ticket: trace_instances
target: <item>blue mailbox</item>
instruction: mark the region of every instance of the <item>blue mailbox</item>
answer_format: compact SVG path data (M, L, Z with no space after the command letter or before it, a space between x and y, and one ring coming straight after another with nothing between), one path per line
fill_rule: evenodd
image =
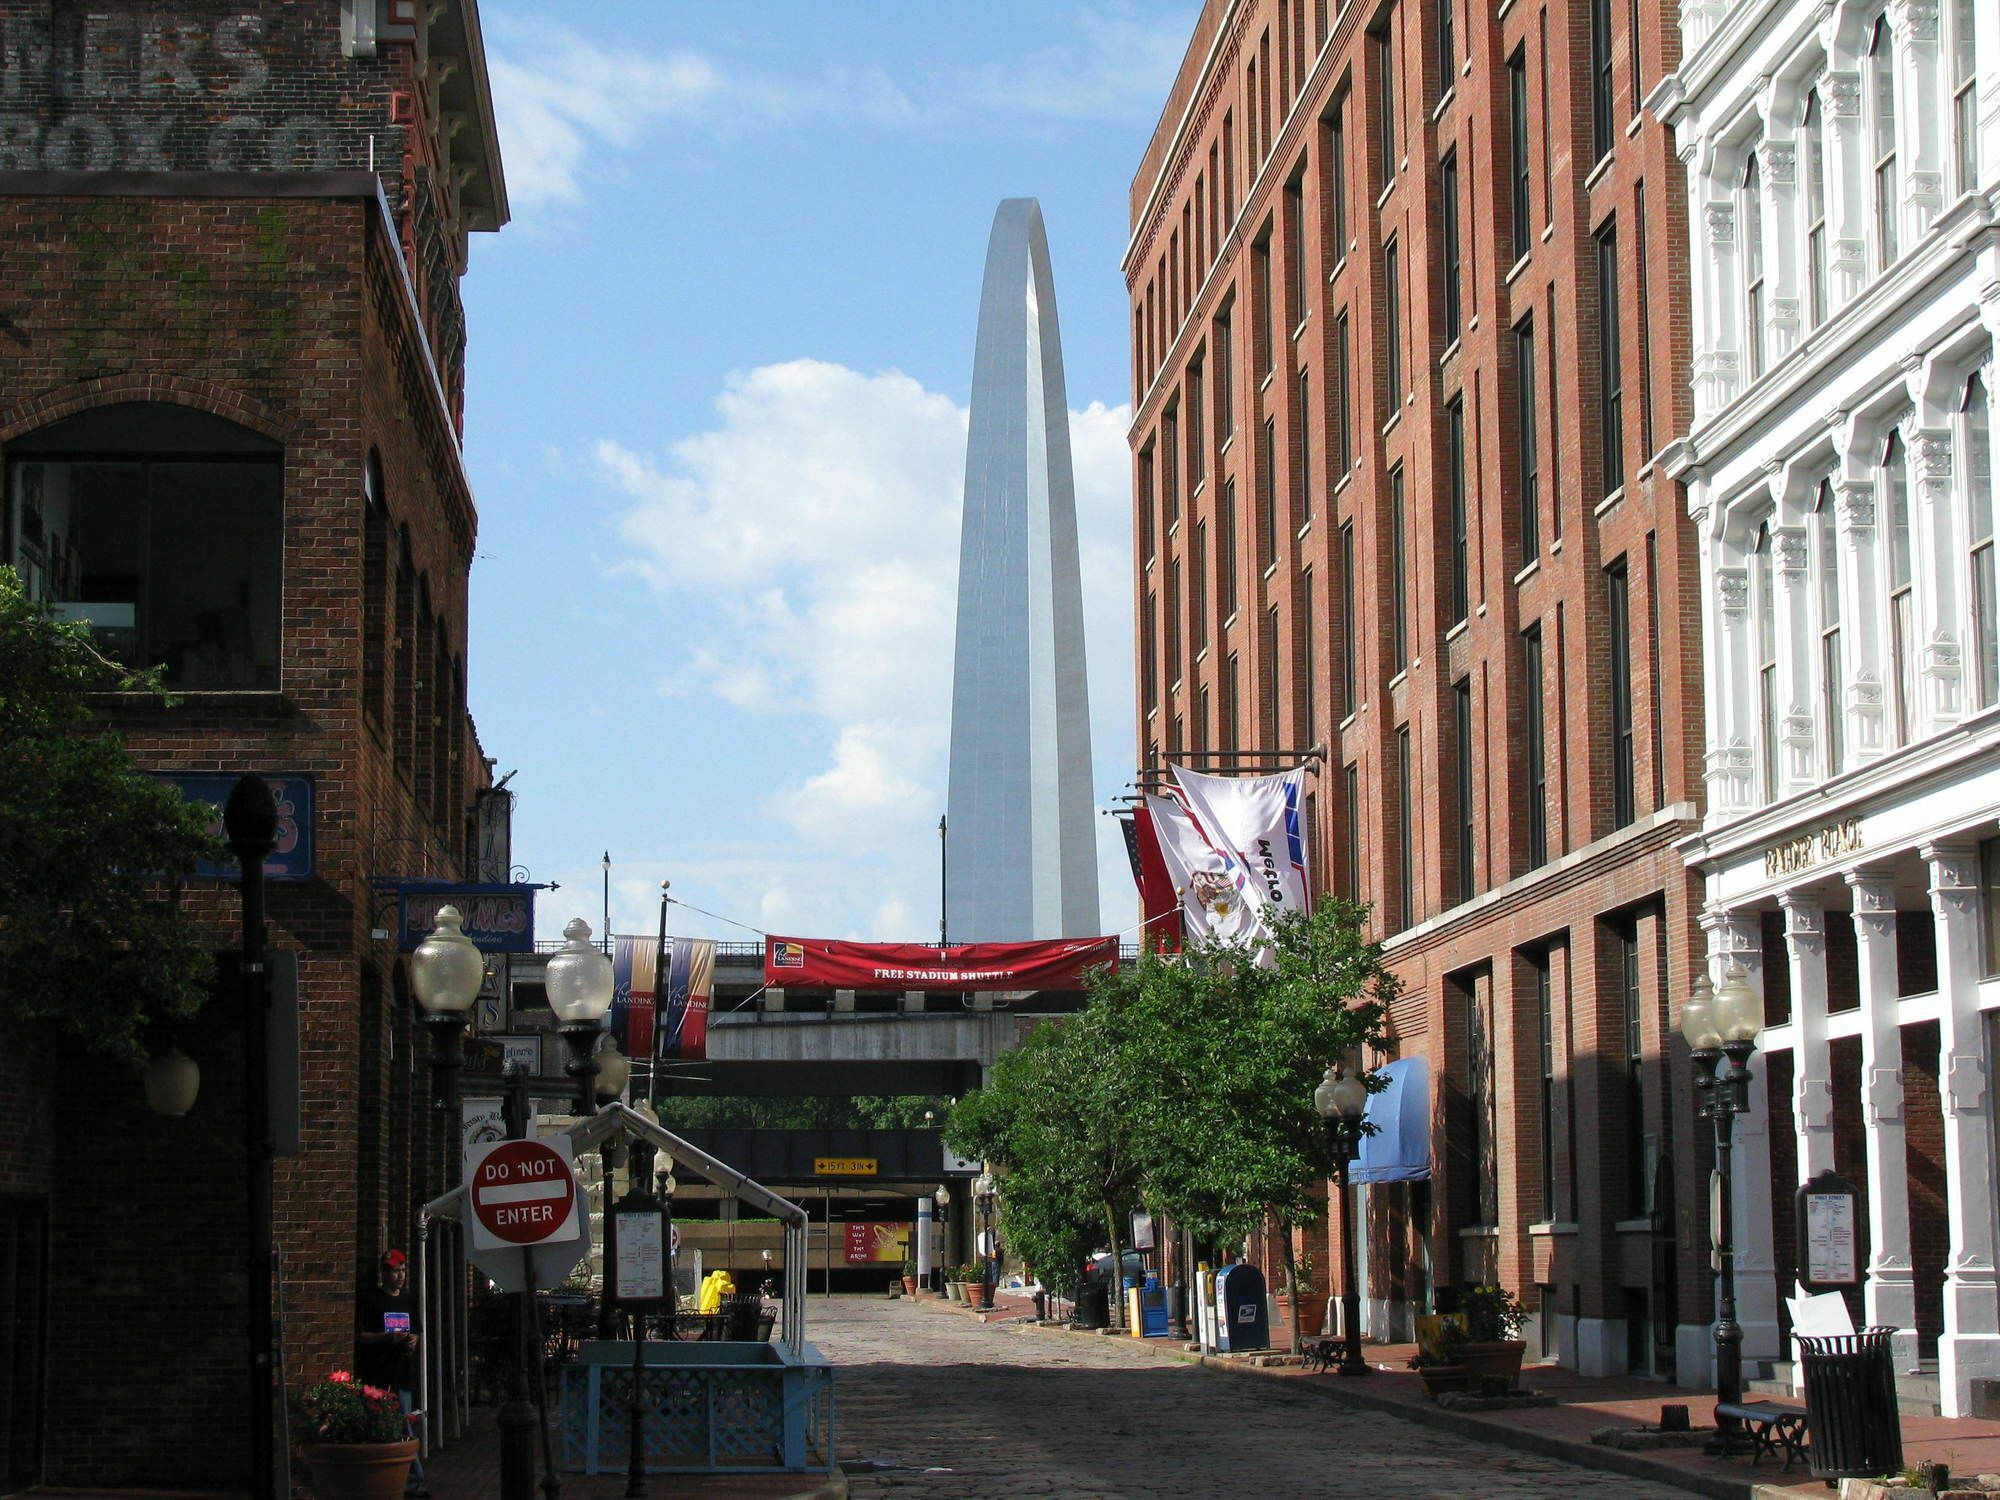
M1222 1268L1216 1275L1216 1345L1219 1350L1233 1352L1269 1349L1270 1343L1265 1279L1254 1264L1243 1262Z

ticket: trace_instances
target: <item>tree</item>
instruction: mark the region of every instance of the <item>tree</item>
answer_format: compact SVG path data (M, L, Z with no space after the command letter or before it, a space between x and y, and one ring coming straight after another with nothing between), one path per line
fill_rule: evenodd
M213 814L132 765L119 738L94 720L85 695L101 689L163 693L156 673L134 673L108 661L94 649L85 626L56 620L48 609L28 598L15 571L0 566L0 1017L47 1025L101 1053L142 1061L149 1027L194 1015L208 997L214 964L199 930L168 893L167 878L191 873L200 857L226 858L226 851L204 831Z

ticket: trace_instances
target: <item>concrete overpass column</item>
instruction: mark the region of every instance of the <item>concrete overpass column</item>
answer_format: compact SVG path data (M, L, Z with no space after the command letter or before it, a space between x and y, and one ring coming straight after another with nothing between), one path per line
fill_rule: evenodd
M844 1013L852 1013L855 1009L856 991L849 989L838 989L834 991L833 1008L835 1012Z
M777 1012L784 1011L786 1004L786 990L781 987L772 987L766 989L764 996L763 1007L766 1011Z
M972 1008L977 1011L987 1011L992 1009L994 997L992 992L982 992L972 993Z
M907 1013L921 1013L924 1009L924 995L922 991L911 990L903 992L902 1001L902 1010Z

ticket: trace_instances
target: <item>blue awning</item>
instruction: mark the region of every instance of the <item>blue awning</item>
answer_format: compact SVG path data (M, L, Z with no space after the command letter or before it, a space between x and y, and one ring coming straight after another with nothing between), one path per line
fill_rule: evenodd
M1389 1062L1379 1070L1388 1080L1387 1088L1369 1095L1363 1118L1374 1127L1374 1133L1364 1136L1349 1173L1351 1183L1387 1183L1426 1180L1430 1175L1430 1109L1428 1067L1424 1057L1411 1057Z

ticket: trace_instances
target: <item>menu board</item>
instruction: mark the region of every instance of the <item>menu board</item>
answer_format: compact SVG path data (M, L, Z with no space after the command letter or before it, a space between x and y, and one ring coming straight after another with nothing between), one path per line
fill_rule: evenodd
M621 1302L643 1302L660 1300L665 1296L666 1262L664 1253L663 1216L655 1209L639 1212L620 1212L615 1215L616 1248L613 1290L614 1300Z
M1857 1286L1860 1281L1858 1192L1852 1184L1830 1172L1821 1172L1802 1185L1797 1192L1797 1225L1801 1283L1814 1290Z

